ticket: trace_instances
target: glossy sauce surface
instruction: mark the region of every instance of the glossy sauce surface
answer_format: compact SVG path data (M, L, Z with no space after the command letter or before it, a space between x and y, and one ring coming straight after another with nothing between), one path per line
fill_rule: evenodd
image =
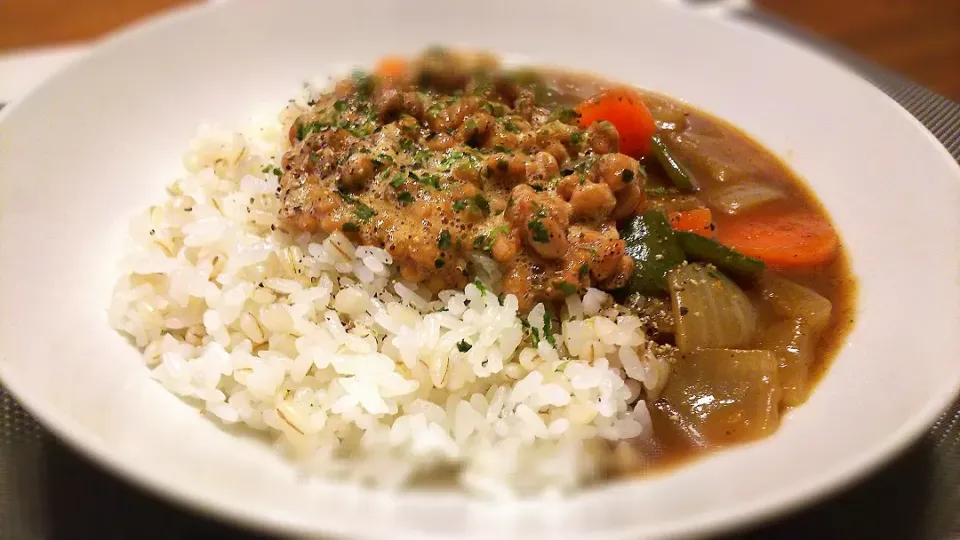
M808 188L780 159L732 125L677 100L643 90L629 89L649 111L661 142L699 187L696 191L678 189L662 160L648 153L627 155L622 136L610 122L582 123L579 105L616 85L596 77L553 70L504 70L489 56L433 50L416 59L404 73L387 76L353 75L317 98L289 130L293 148L283 159L281 220L289 231L342 231L359 243L382 247L391 253L404 279L423 284L432 291L461 287L478 276L490 278L489 264L497 264L500 293L517 295L522 311L538 302L559 303L567 296L594 286L611 292L648 321L645 330L675 366L666 386L646 393L654 428L653 439L610 445L610 476L660 471L714 449L759 439L775 431L783 412L804 402L840 347L855 318L856 284L841 244L825 263L767 268L762 276L736 280L756 314L754 337L733 348L681 352L675 337L679 315L665 292L626 295L635 262L622 235L625 225L651 209L672 216L693 210L710 210L709 230L700 232L725 244L724 233L741 222L798 214L811 216L829 228L829 218ZM781 298L783 281L826 304L830 317L797 317L789 294ZM687 409L684 402L709 404Z

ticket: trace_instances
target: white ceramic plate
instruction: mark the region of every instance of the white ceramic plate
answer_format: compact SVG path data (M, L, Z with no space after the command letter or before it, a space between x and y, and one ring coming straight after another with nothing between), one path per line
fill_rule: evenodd
M960 170L934 138L886 96L832 63L759 30L646 2L612 1L590 8L576 0L455 2L415 0L387 4L372 0L329 3L237 1L164 17L113 38L5 112L0 129L0 376L31 411L62 437L109 468L156 491L222 517L284 533L409 537L631 538L706 533L768 516L823 494L867 472L915 439L948 403L960 383L959 284ZM214 427L151 380L136 351L107 327L105 312L128 219L163 195L163 186L179 170L181 153L202 119L237 124L251 111L276 109L308 77L345 63L369 64L384 53L413 53L429 43L458 44L525 56L535 61L591 71L681 97L740 126L780 154L814 187L841 231L860 281L859 319L831 370L807 404L788 415L780 431L762 442L723 453L648 480L603 487L561 502L496 504L473 501L456 494L376 494L334 485L305 487L288 466L262 446L238 440Z

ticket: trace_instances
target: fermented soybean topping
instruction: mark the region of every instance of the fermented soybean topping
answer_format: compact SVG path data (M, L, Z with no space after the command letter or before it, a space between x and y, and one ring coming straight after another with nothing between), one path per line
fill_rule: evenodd
M491 57L432 49L412 61L392 59L380 63L372 74L355 73L315 100L290 128L291 150L284 156L281 172L281 226L292 232L342 231L358 243L383 247L392 255L403 278L435 290L463 288L491 258L500 266L502 293L516 295L524 312L540 301L555 301L593 286L608 291L642 316L661 356L671 356L673 368L664 385L638 394L651 408L656 451L646 453L642 463L665 463L709 449L765 436L776 430L782 409L802 404L851 323L855 283L829 219L800 181L774 156L731 125L669 98L589 77L545 70L505 70ZM465 341L456 345L461 353L473 346Z
M617 223L645 207L644 174L637 160L618 152L619 135L613 125L601 122L581 130L575 110L557 103L563 97L543 87L531 73L503 71L487 56L458 54L432 49L398 73L358 73L337 83L333 91L319 96L289 130L293 148L283 158L281 221L288 231L339 231L364 244L380 246L391 253L404 279L422 283L434 291L465 286L475 275L476 254L491 258L501 264L503 292L515 294L525 309L542 300L556 300L591 286L612 289L621 288L632 274L633 264L618 233Z

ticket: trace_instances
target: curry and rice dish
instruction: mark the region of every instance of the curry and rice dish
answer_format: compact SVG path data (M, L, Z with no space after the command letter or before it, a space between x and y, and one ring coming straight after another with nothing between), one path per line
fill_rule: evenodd
M111 323L140 346L156 380L215 420L263 432L305 472L389 487L452 479L468 490L489 496L567 491L601 478L640 474L716 449L764 437L775 431L785 410L804 402L852 322L855 284L836 232L815 199L779 160L735 128L685 104L647 91L556 70L502 67L492 56L434 48L413 59L390 58L291 102L276 121L236 134L207 129L194 143L185 162L189 174L170 185L168 198L132 223L134 243L110 309Z

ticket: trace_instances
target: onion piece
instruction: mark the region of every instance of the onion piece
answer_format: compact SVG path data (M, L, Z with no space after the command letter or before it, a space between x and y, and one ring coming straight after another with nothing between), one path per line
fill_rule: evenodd
M707 200L707 205L727 215L736 215L774 201L785 198L785 193L777 187L757 182L743 182L730 185L711 193Z
M809 379L809 369L813 362L817 340L809 325L802 319L798 319L777 321L763 332L760 348L773 352L777 356L779 380L783 391L783 403L788 406L800 405L806 401L810 392Z
M681 352L686 353L702 348L726 348L746 346L752 339L756 330L757 313L749 298L736 284L716 270L701 264L689 264L672 268L667 275L668 289L670 293L674 318L676 322L676 343Z
M830 300L810 289L775 273L766 272L760 281L761 296L766 300L777 315L789 319L802 318L814 333L819 335L826 327L830 320L832 312L832 304Z
M690 441L699 446L720 445L762 438L775 430L779 423L779 405L781 396L776 355L767 350L703 349L684 356L678 363L659 400L656 404Z

